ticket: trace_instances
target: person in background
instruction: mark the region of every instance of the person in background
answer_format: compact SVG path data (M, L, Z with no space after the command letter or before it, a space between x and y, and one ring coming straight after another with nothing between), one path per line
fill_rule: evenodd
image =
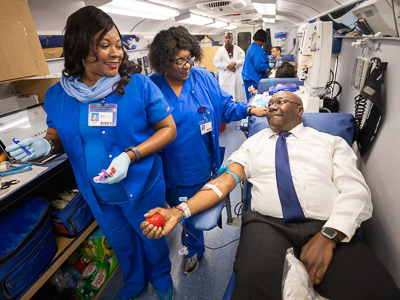
M372 214L371 193L361 173L356 166L357 157L344 139L303 126L301 119L304 110L301 99L295 94L286 91L274 94L268 104L267 119L270 127L262 130L248 139L228 158L229 170L209 183L225 195L233 190L240 181L246 178L251 185L251 210L244 212L242 216L242 230L234 264L235 282L232 300L253 299L282 299L282 281L286 250L293 247L294 253L305 266L314 289L322 296L332 300L400 299L400 291L393 279L369 247L356 233L362 222L370 218ZM141 224L143 231L150 238L159 238L168 234L181 219L182 215L198 213L219 203L221 199L213 189L205 187L192 198L187 201L188 207L184 212L176 208L171 209L159 208L151 210L144 216L149 217L155 213L161 214L167 222L163 228L157 228L147 222Z
M289 61L289 59L281 56L281 47L279 46L274 46L273 48L272 46L271 52L272 60L271 58L270 63L274 64L275 69L277 66L278 68L277 63L280 62L285 62Z
M213 61L214 65L219 71L219 83L222 89L228 93L232 95L236 103L243 101L243 89L242 85L243 83L241 71L244 63L245 57L245 53L240 47L236 45L234 46L232 42L233 38L232 32L227 31L224 36L225 43L222 47L218 49L216 53Z
M276 70L275 74L275 78L297 78L297 74L295 69L293 65L289 62L283 62Z
M128 46L129 44L130 49L136 49L140 40L140 37L136 36L132 36L128 41Z
M123 47L120 33L109 15L93 6L85 6L69 16L65 29L63 49L65 54L65 62L60 81L47 91L45 99L45 109L47 113L48 134L43 138L30 138L7 148L15 158L24 161L64 149L73 168L77 184L111 246L114 250L124 274L124 284L115 299L131 299L143 291L149 281L158 291L160 300L173 299L173 285L170 273L171 269L168 246L165 239L154 243L143 235L140 227L144 212L151 208L164 205L165 201L165 185L160 157L156 152L171 143L176 136L176 127L170 112L170 108L157 86L147 77L140 74L141 68L128 60L128 56ZM94 126L89 118L93 105L103 106L100 122L103 115L108 117L105 121L111 126ZM94 184L93 178L106 167L109 173L112 166L116 168L114 175ZM25 146L34 156L28 157L20 146ZM111 111L105 107L113 107Z
M267 34L264 30L260 29L253 36L254 41L248 48L246 53L244 65L242 73L246 94L248 100L250 99L251 95L248 89L251 85L258 91L258 84L260 80L267 77L266 71L270 69L268 56L265 53L262 47L265 42L267 38Z
M172 114L177 126L177 137L174 142L162 150L162 156L167 187L166 194L166 200L171 207L181 204L183 199L192 197L218 170L222 164L224 148L220 148L219 137L221 122L227 123L245 118L251 114L261 116L265 115L266 108L253 108L242 102L235 104L231 95L222 90L217 81L208 71L198 68L192 68L194 62L201 62L203 51L197 39L189 33L186 28L179 26L160 31L155 37L149 49L149 59L151 67L155 72L149 77L160 88L172 110ZM199 264L198 260L204 255L205 249L201 242L204 242L203 232L195 229L192 223L192 217L186 221L186 228L196 236L196 238L189 235L187 241L189 253L184 262L184 272L189 275L196 270ZM182 231L182 243L186 246L186 237Z

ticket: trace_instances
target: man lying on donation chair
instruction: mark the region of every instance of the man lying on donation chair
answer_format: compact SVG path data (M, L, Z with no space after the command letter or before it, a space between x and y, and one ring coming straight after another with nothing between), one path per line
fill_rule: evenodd
M237 183L245 178L252 184L252 193L251 209L243 214L242 231L234 265L236 277L233 299L281 299L281 286L285 254L287 249L293 247L295 254L305 266L316 291L331 300L340 299L400 299L400 291L389 274L363 240L354 234L361 223L371 217L372 207L370 191L362 175L356 167L356 156L343 138L319 132L309 127L304 127L301 118L304 111L300 97L290 92L279 92L274 95L268 104L267 118L271 129L265 129L251 137L228 159L229 169L208 184L187 202L188 207L184 209L176 208L169 209L157 208L151 210L144 216L148 217L156 213L161 214L167 222L164 228L158 228L143 221L141 228L149 238L159 238L169 233L181 220L181 215L195 214L219 203L228 193L234 189Z

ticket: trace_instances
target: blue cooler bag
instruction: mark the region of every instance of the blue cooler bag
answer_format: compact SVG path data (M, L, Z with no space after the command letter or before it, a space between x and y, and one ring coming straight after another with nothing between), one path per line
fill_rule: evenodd
M55 212L51 212L50 217L53 223L53 228L57 235L61 235L67 237L76 237L90 225L94 219L94 216L89 206L84 199L80 191L70 202L64 209Z
M50 212L50 206L48 201L35 198L29 196L25 196L10 206L0 211L0 273L1 289L0 300L14 299L36 278L52 259L56 252L57 248L49 216Z

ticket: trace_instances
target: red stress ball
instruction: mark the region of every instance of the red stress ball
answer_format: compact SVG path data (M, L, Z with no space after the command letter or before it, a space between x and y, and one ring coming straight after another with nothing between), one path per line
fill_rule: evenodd
M149 218L146 218L146 221L153 225L157 227L163 227L165 223L164 218L159 214L155 214Z

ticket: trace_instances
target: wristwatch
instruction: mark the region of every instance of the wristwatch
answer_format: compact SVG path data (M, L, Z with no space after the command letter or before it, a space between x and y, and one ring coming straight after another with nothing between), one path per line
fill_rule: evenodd
M47 142L48 142L50 146L50 151L46 154L48 155L52 154L52 153L54 149L54 145L52 141L51 140L47 140Z
M136 160L136 162L140 160L141 156L139 150L138 151L137 147L132 146L128 147L125 151L126 152L131 151L135 154L136 158L135 162Z
M328 227L323 227L325 228L322 228L320 232L321 232L322 235L330 239L335 241L337 246L340 242L340 239L336 231Z

